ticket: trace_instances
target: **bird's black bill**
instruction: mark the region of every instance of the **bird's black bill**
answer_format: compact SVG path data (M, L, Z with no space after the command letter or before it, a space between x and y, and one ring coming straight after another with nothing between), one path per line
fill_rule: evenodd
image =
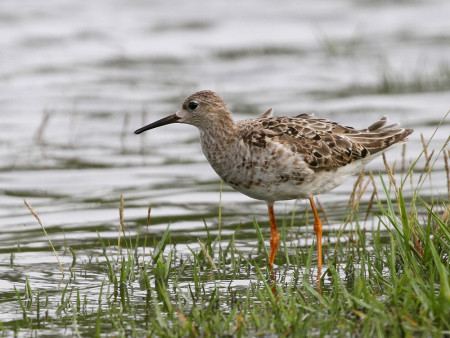
M152 129L169 124L177 122L180 118L175 114L168 116L150 124L143 127L135 131L134 134L139 134L148 130Z

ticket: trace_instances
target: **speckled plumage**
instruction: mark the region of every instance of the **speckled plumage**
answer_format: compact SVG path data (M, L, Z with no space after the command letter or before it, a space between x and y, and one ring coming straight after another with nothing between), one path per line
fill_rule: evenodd
M237 190L251 197L271 202L290 199L305 198L331 190L357 171L368 162L394 144L407 141L405 137L413 131L399 128L395 125L386 126L386 116L366 129L359 130L341 125L326 119L304 114L293 117L271 117L272 113L271 109L258 118L234 122L231 113L221 98L211 91L201 91L190 96L183 102L183 109L175 114L181 117L177 122L193 124L199 128L203 152L213 168L223 180ZM188 106L191 101L199 104L195 111L190 112Z
M222 99L213 91L200 91L188 97L184 102L181 109L174 114L135 131L138 133L170 123L184 123L194 125L199 129L202 148L205 155L212 167L223 180L237 190L253 198L267 201L270 211L275 201L303 198L310 198L318 225L319 220L313 204L312 196L329 191L339 185L349 176L356 173L367 163L394 145L406 142L406 138L413 130L400 128L395 125L386 126L387 118L383 117L367 128L359 130L307 114L303 114L293 117L273 117L273 109L269 110L256 119L251 119L234 122L231 113ZM277 248L272 245L271 265ZM274 217L270 227L276 230Z

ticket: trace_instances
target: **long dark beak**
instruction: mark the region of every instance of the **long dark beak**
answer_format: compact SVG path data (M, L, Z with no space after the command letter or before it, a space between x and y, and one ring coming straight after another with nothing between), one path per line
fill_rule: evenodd
M157 121L147 125L135 131L134 134L139 134L148 130L152 129L169 124L177 122L180 118L175 114L168 116Z

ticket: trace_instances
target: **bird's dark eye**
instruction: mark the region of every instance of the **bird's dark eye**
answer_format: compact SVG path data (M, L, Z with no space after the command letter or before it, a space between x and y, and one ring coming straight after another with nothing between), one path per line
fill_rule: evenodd
M189 101L188 108L191 110L195 110L198 106L199 105L198 102L192 101L190 103Z

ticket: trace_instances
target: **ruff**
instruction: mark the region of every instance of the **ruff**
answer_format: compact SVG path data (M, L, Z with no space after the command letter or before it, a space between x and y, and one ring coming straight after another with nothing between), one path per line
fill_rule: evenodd
M188 97L176 113L136 130L136 134L171 123L182 123L194 125L200 130L200 138L203 152L214 170L228 184L242 193L253 198L266 201L268 206L271 230L269 265L273 266L279 238L273 210L274 201L297 199L309 199L315 218L314 226L317 242L318 269L320 274L322 263L322 226L312 196L327 192L339 185L373 159L392 147L408 141L407 137L414 130L400 128L396 125L386 125L387 120L385 116L367 128L359 130L307 114L303 114L293 117L272 117L272 108L256 119L249 119L235 122L224 101L213 91L200 91Z

